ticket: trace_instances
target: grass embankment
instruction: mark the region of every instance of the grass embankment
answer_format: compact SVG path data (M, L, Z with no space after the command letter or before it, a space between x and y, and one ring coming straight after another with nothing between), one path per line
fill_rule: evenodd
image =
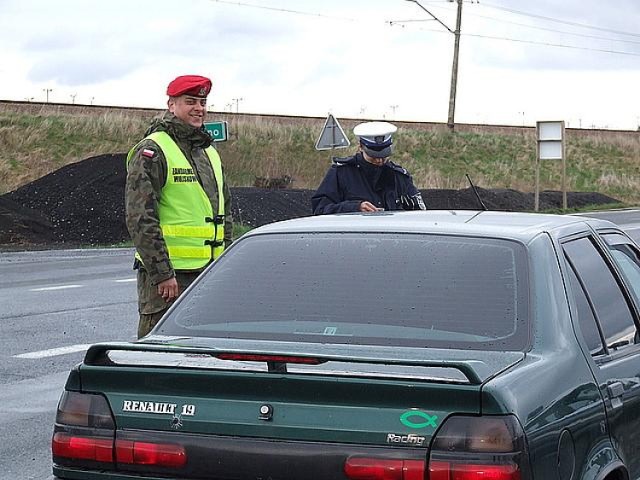
M140 139L147 127L149 120L126 114L81 115L51 114L31 115L0 112L0 194L8 192L68 164L96 155L125 152ZM533 191L535 183L535 138L532 129L523 134L455 133L415 130L403 127L396 136L397 153L393 160L410 170L418 188L440 188L457 189L468 187L465 174L469 174L476 185L485 188L509 188L527 192ZM293 178L292 188L316 188L330 164L330 152L318 152L313 148L321 127L312 126L307 122L285 125L250 119L233 119L230 123L231 139L219 146L229 185L234 186L252 186L256 177L276 178L288 175ZM585 137L569 132L567 146L567 190L572 191L595 191L614 197L629 205L640 204L640 134L623 136L602 134ZM546 161L542 163L540 190L561 190L561 162ZM334 151L335 155L348 155L355 150L351 149Z

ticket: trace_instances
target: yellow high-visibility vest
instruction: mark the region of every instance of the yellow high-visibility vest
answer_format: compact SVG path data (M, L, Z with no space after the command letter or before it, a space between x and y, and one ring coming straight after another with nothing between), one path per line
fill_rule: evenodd
M167 163L167 178L160 195L158 210L160 225L172 265L175 270L198 270L220 255L224 249L224 218L225 214L222 169L220 156L212 146L207 147L205 151L213 169L218 191L218 210L214 216L210 200L200 184L190 163L177 145L166 132L155 132L144 138L152 140L161 148ZM127 165L135 152L137 145L128 154ZM142 261L137 251L135 257Z

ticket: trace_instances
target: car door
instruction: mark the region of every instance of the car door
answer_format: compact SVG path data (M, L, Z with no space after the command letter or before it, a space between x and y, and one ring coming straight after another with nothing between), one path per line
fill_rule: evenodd
M627 468L631 479L640 479L640 456L637 449L640 444L640 348L638 332L638 306L637 301L640 297L640 257L635 246L622 234L612 231L603 235L601 242L596 235L588 235L570 239L562 243L564 254L572 271L570 275L573 279L572 289L585 297L580 314L579 326L594 362L594 372L605 402L609 432L614 448Z

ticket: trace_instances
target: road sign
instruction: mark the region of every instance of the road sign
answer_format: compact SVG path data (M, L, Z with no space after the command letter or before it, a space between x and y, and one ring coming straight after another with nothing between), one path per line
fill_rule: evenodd
M228 140L228 126L226 121L218 121L216 122L212 122L204 123L205 129L209 132L212 137L214 142L220 142Z
M346 148L350 146L350 143L338 121L334 118L332 114L329 113L322 131L316 143L315 148L317 150L324 150L340 148Z
M539 158L542 160L562 160L564 157L564 121L537 121L537 133L539 149Z
M562 160L562 181L563 203L563 209L567 210L566 173L566 158L565 135L565 121L538 121L536 125L537 139L537 153L535 179L535 186L534 207L535 211L539 211L540 169L540 162L543 160Z

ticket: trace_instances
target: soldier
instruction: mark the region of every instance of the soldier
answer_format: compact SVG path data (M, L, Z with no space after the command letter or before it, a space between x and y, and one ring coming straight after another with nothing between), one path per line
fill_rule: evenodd
M188 75L178 77L167 86L168 111L152 122L142 141L132 148L127 157L127 173L125 193L126 224L136 249L134 268L137 272L139 315L138 338L147 334L157 323L176 298L193 282L200 272L232 242L231 198L223 173L219 155L213 147L211 138L203 126L206 112L207 96L211 89L211 82L207 77Z
M372 212L384 210L426 210L420 191L415 186L409 173L403 168L388 160L393 151L392 135L398 130L396 126L387 122L365 122L356 126L353 131L359 140L358 152L354 156L343 158L334 158L332 166L312 198L312 210L315 215L348 212Z

